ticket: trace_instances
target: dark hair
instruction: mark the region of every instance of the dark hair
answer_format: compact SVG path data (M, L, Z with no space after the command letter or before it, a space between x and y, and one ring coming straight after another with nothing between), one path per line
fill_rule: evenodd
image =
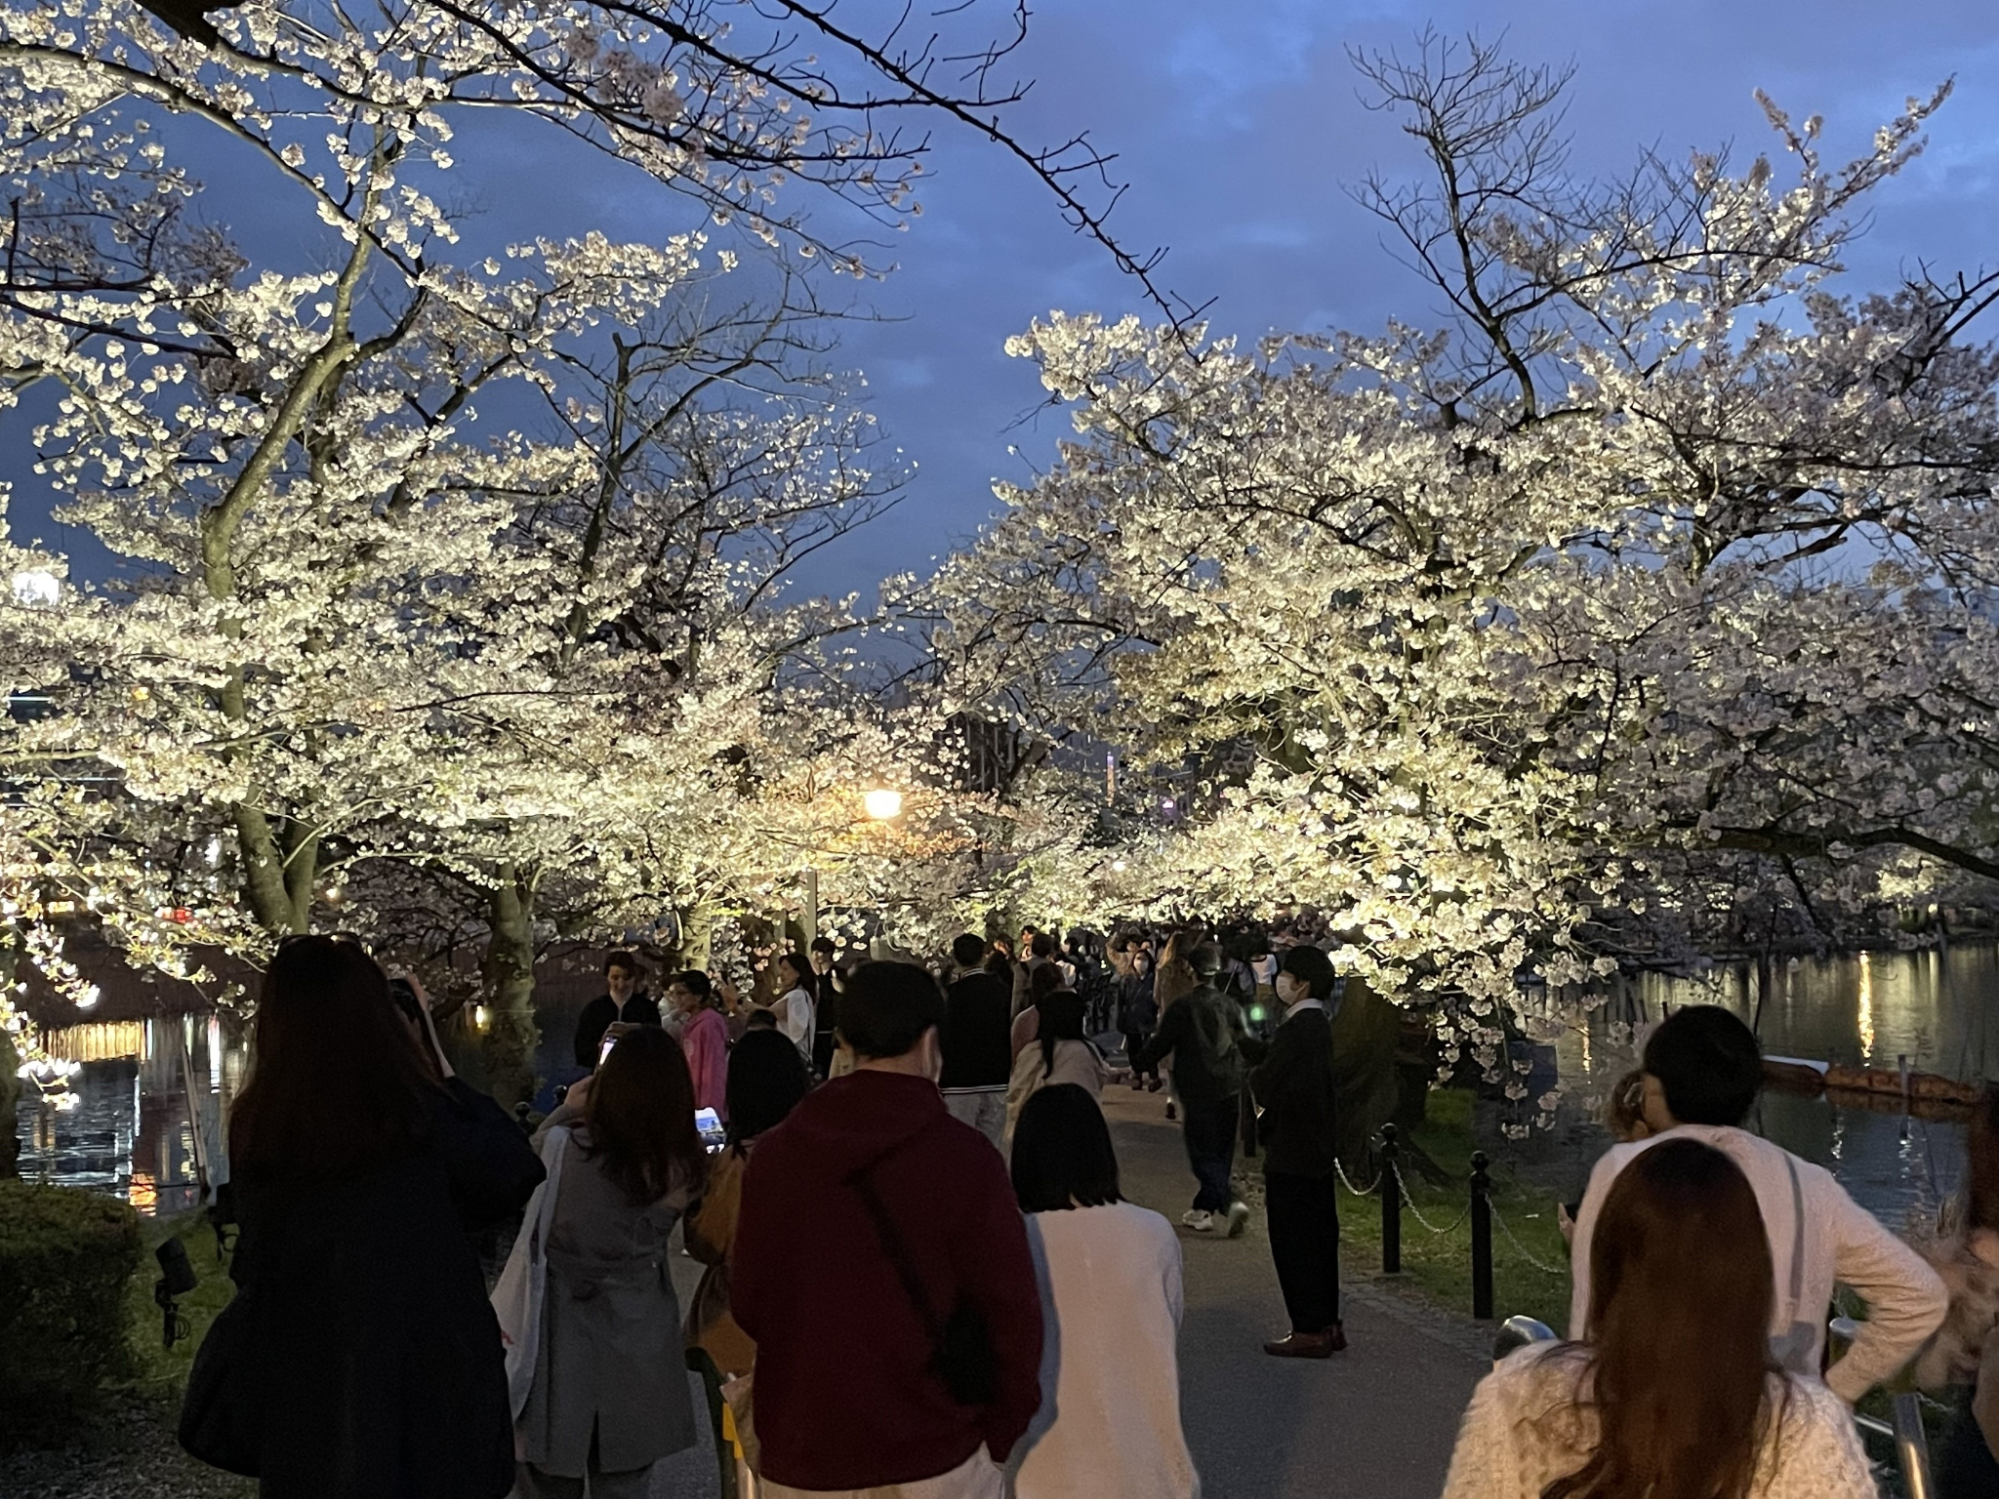
M728 1059L726 1089L729 1140L734 1143L748 1141L781 1122L809 1091L812 1083L802 1056L788 1038L771 1029L748 1032L732 1047Z
M1028 988L1029 1002L1038 1007L1044 997L1064 989L1064 978L1057 964L1049 963L1035 969L1030 973Z
M777 1029L778 1023L773 1011L762 1007L755 1007L750 1010L745 1022L746 1032L765 1029Z
M1775 1369L1767 1341L1775 1296L1772 1260L1758 1201L1741 1169L1723 1153L1692 1139L1669 1139L1638 1154L1613 1181L1595 1225L1591 1248L1592 1291L1576 1401L1594 1407L1598 1443L1581 1468L1548 1486L1546 1496L1737 1495L1748 1494L1764 1432L1781 1425L1781 1415L1770 1413L1766 1380Z
M1677 1123L1736 1127L1748 1116L1762 1080L1761 1054L1754 1034L1740 1018L1718 1005L1688 1006L1668 1016L1645 1043L1643 1070L1659 1080L1669 1110Z
M1988 1083L1983 1088L1971 1121L1967 1152L1964 1230L1999 1229L1999 1084Z
M1223 960L1220 948L1211 942L1201 941L1194 944L1183 957L1196 976L1203 978L1211 978L1220 972Z
M862 1060L901 1057L916 1047L926 1033L944 1024L945 1004L940 988L928 971L914 964L891 961L874 961L861 964L853 972L842 995L838 1019L838 1034Z
M436 1087L424 1056L391 997L385 973L359 945L322 935L290 938L280 944L264 976L254 1028L251 1071L231 1110L228 1135L231 1158L239 1164L281 1169L302 1178L347 1176L413 1152L428 1130Z
M814 953L822 953L830 955L837 953L837 946L831 938L822 935L813 938L809 946L809 952Z
M1017 1122L1011 1153L1011 1179L1021 1211L1030 1214L1121 1202L1118 1165L1110 1134L1099 1105L1080 1084L1047 1084L1028 1099Z
M620 1037L596 1073L584 1106L589 1156L602 1159L602 1169L636 1206L654 1202L680 1184L698 1191L705 1175L706 1155L694 1122L695 1098L691 1074L679 1044L660 1027L640 1026Z
M1055 938L1047 932L1037 931L1032 934L1030 941L1030 951L1033 957L1052 958L1057 946Z
M1036 998L1035 1006L1038 1014L1037 1038L1040 1042L1044 1065L1044 1078L1052 1074L1058 1041L1086 1041L1084 1001L1072 991L1059 990Z
M804 986L813 974L809 959L803 954L796 952L789 952L779 956L778 965L790 966L799 986ZM778 978L782 983L782 974Z
M636 978L642 978L645 972L642 963L634 953L626 950L615 950L607 954L602 965L602 972L607 976L612 968L622 968Z
M685 988L705 1006L710 1003L714 996L713 984L708 974L701 970L691 969L678 972L672 976L671 984Z
M985 957L987 946L983 939L971 933L963 933L953 940L951 949L954 961L962 967L969 969L979 966Z
M1333 963L1321 949L1307 945L1298 945L1286 951L1280 964L1280 972L1288 974L1305 983L1311 997L1324 1000L1331 997L1335 989L1336 975Z
M985 971L1002 978L1011 978L1012 962L1003 948L995 945L986 956L983 967Z

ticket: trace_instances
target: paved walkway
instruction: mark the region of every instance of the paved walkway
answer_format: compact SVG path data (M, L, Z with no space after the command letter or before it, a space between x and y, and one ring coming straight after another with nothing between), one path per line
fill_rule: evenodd
M1233 1241L1184 1232L1186 1310L1180 1347L1183 1422L1207 1496L1436 1496L1440 1491L1460 1415L1478 1378L1488 1367L1491 1330L1363 1281L1347 1283L1343 1313L1351 1348L1329 1361L1285 1361L1263 1355L1260 1344L1287 1327L1259 1208L1243 1237ZM1178 1221L1194 1190L1177 1126L1164 1120L1165 1095L1109 1087L1103 1099L1119 1155L1125 1196ZM704 1436L702 1446L656 1465L649 1492L654 1496L711 1495L714 1458ZM674 1274L683 1302L691 1295L700 1267L676 1254Z
M1242 1238L1231 1241L1182 1231L1187 1303L1180 1348L1183 1420L1206 1496L1436 1496L1441 1488L1460 1416L1478 1379L1489 1367L1490 1331L1472 1321L1406 1299L1367 1280L1346 1283L1343 1316L1351 1348L1329 1361L1285 1361L1263 1355L1260 1342L1285 1332L1286 1322L1259 1209ZM1178 1221L1194 1192L1177 1125L1164 1121L1164 1094L1142 1094L1118 1084L1105 1091L1104 1103L1120 1158L1125 1195Z

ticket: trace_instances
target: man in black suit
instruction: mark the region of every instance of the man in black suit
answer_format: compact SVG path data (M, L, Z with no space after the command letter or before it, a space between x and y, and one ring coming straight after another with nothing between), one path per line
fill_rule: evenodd
M1329 1009L1336 979L1331 962L1320 949L1300 945L1285 953L1275 984L1286 1010L1261 1063L1252 1070L1249 1084L1260 1109L1259 1132L1265 1148L1266 1214L1273 1259L1291 1324L1288 1337L1264 1344L1265 1352L1278 1357L1326 1358L1347 1347L1339 1306L1336 1113Z
M952 945L955 974L947 990L946 1020L941 1032L942 1072L939 1085L951 1116L980 1130L1002 1153L1007 1112L1006 1103L1013 1060L1010 1037L1012 1023L1010 982L984 967L987 946L977 935L961 934Z

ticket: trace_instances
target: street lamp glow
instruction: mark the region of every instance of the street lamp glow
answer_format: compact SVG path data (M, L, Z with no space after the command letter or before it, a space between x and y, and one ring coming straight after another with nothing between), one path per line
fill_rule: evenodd
M899 816L902 810L903 795L898 791L887 789L873 789L864 793L864 804L867 815L872 819L879 821L891 820Z

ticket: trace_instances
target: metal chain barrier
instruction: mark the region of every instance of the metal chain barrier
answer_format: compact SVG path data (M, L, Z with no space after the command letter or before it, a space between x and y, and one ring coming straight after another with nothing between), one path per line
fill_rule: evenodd
M1380 1182L1380 1175L1378 1171L1374 1181L1364 1188L1357 1187L1348 1176L1343 1165L1336 1156L1335 1163L1339 1178L1350 1194L1359 1197L1367 1197L1373 1195Z
M1495 1204L1492 1208L1492 1216L1508 1242L1519 1255L1535 1268L1550 1276L1563 1277L1569 1274L1569 1268L1551 1266L1540 1260L1521 1243Z
M1403 1202L1422 1227L1433 1236L1441 1236L1453 1232L1464 1223L1470 1212L1469 1203L1456 1219L1447 1225L1439 1227L1427 1219L1408 1192L1406 1183L1399 1183Z

